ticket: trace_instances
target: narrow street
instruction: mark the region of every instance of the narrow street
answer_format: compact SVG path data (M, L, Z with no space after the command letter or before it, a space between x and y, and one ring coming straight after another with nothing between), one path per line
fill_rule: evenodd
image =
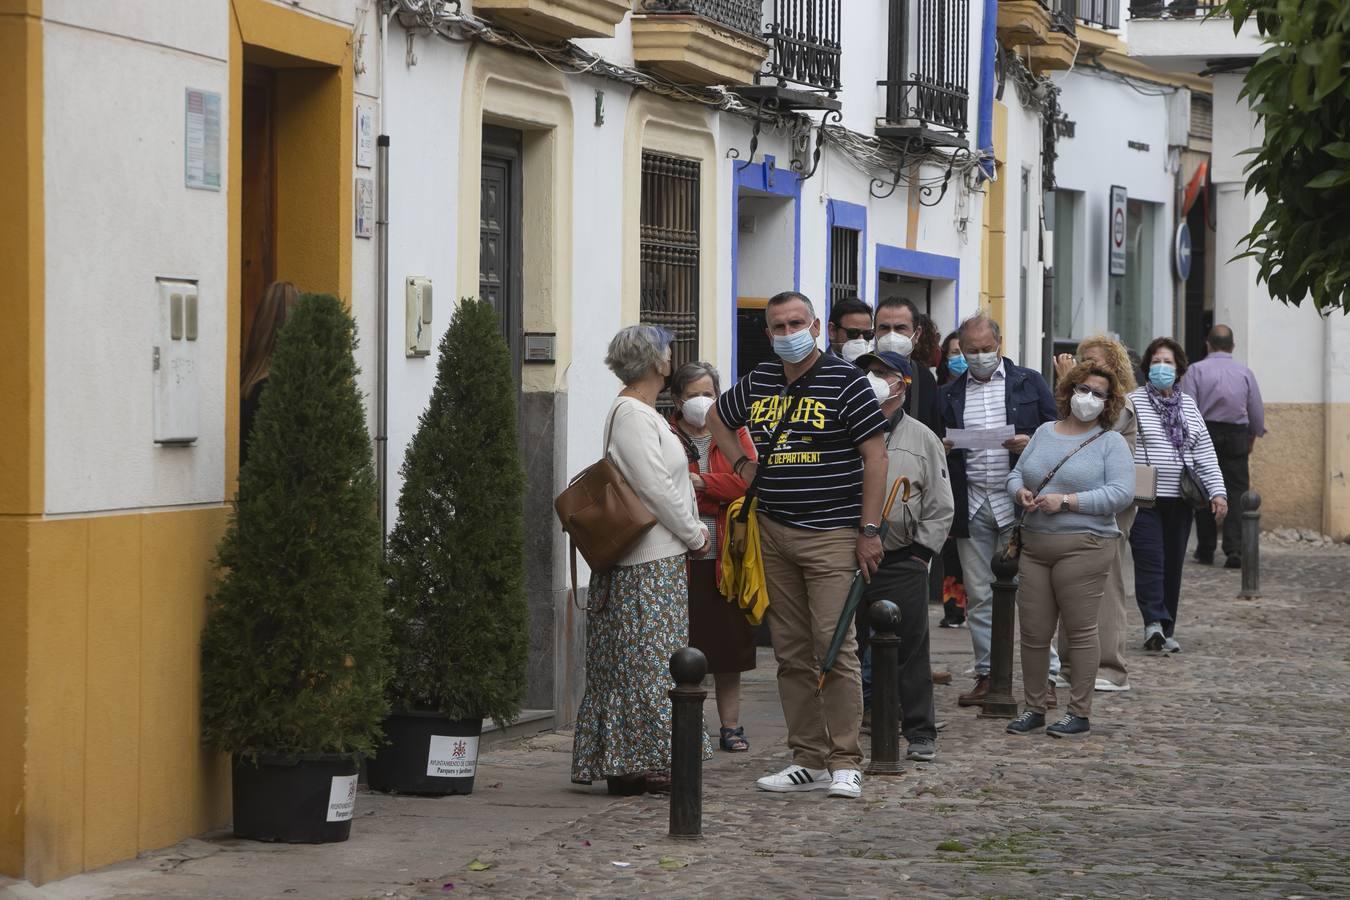
M0 893L13 898L331 898L445 896L754 896L758 897L1009 896L1297 896L1350 894L1350 749L1346 742L1350 551L1276 549L1267 543L1261 600L1236 600L1239 572L1188 564L1178 633L1184 652L1170 658L1132 653L1129 694L1095 694L1092 738L1079 743L1005 737L1000 721L982 720L955 705L969 651L967 631L933 629L935 666L953 670L953 685L938 688L939 758L893 779L868 778L861 803L826 799L823 794L775 795L754 791L752 779L786 763L771 660L765 656L746 684L748 755L719 754L705 767L704 840L680 843L666 838L667 804L659 797L620 799L568 784L570 734L546 734L484 756L474 796L438 800L362 794L350 843L325 846L277 846L238 841L224 834L183 843L132 862L36 888L14 886Z

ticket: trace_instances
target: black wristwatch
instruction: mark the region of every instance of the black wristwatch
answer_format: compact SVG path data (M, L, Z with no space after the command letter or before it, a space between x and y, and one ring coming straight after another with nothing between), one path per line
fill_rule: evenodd
M878 525L869 523L862 525L860 530L862 535L869 538L878 537L880 533L880 529Z

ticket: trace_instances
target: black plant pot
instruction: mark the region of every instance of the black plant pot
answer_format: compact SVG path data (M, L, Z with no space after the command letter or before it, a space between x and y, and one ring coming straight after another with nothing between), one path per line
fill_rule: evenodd
M371 789L376 791L431 795L468 794L472 792L482 726L482 719L452 720L435 713L417 712L400 712L390 716L383 724L387 742L367 764L367 775Z
M233 761L233 831L236 836L260 841L298 843L322 843L343 842L349 839L356 792L358 763L352 756L316 755L302 757L260 756L256 763L236 756Z

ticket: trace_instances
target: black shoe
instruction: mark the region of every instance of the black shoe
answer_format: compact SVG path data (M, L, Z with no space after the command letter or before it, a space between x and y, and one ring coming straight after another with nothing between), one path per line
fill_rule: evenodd
M1207 553L1203 553L1197 550L1193 555L1193 559L1198 563L1205 565L1212 565L1214 561L1214 556L1213 552Z
M1090 724L1088 719L1070 713L1065 715L1062 719L1046 728L1046 733L1054 737L1067 738L1081 738L1090 735Z
M1024 712L1009 724L1006 729L1007 734L1022 736L1039 732L1045 728L1045 715L1028 710Z
M1229 555L1225 561L1224 568L1229 569L1239 569L1243 566L1240 557L1233 555Z

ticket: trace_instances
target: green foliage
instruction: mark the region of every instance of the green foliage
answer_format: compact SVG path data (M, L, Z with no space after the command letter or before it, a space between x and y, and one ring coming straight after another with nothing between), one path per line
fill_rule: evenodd
M495 311L489 303L466 299L461 302L440 345L436 386L403 463L398 522L390 538L388 562L394 671L390 692L395 708L436 711L454 719L488 717L505 722L517 716L524 691L527 644L523 565L524 476L519 456L515 385L509 353Z
M1350 19L1350 4L1342 0L1229 0L1224 9L1232 16L1236 33L1250 14L1269 46L1247 73L1242 94L1264 126L1264 141L1248 165L1247 192L1258 191L1266 198L1265 208L1245 239L1246 251L1238 256L1256 258L1259 280L1266 282L1273 297L1297 307L1309 295L1319 312L1338 308L1350 314Z
M204 739L209 746L238 754L373 753L387 709L384 692L388 676L387 624L384 619L376 490L363 405L356 384L355 323L336 297L305 294L279 336L239 484L232 521L219 547L218 566L225 572L212 598L202 642Z

